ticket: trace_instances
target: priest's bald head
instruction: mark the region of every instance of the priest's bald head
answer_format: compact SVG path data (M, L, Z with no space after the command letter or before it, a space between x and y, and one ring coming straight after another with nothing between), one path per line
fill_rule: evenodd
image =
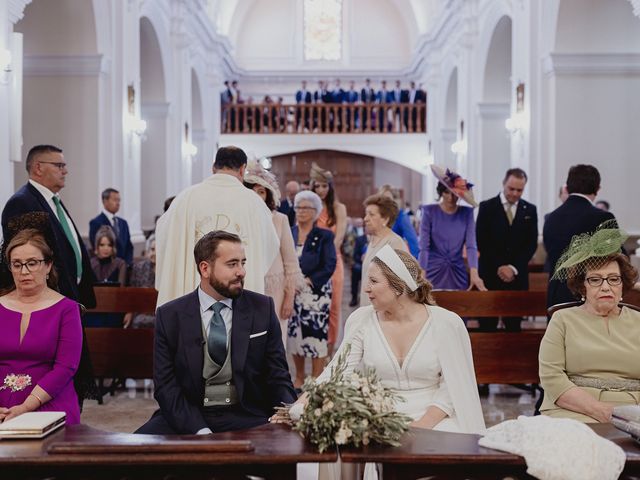
M218 174L222 173L237 177L241 181L243 180L245 170L247 163L247 155L243 150L235 146L226 146L218 149L213 166L213 173Z

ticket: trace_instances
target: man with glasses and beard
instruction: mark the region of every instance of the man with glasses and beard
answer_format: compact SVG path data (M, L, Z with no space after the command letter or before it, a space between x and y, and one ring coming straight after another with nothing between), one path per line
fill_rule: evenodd
M161 306L157 309L154 355L154 372L155 396L160 408L136 433L153 434L207 434L255 427L268 422L276 406L294 402L296 398L287 365L278 318L275 312L273 300L269 297L243 289L246 259L240 236L223 231L213 231L204 235L194 247L194 255L201 282L195 291Z

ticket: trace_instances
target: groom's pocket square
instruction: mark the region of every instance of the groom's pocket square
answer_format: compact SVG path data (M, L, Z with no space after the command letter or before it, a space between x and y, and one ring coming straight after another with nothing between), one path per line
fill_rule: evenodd
M262 336L267 334L267 330L264 331L252 334L248 337L251 339Z

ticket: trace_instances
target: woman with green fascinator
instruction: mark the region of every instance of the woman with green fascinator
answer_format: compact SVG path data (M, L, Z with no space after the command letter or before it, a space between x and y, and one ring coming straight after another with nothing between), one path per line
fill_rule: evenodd
M540 410L542 414L555 417L572 418L586 423L609 422L613 407L627 404L640 405L640 313L620 303L624 294L633 287L638 278L638 272L630 263L628 258L620 252L627 235L616 227L615 221L604 222L593 234L582 234L573 238L570 245L558 261L553 279L566 280L569 289L581 299L581 305L559 310L554 313L541 343L539 355L539 373L545 396Z

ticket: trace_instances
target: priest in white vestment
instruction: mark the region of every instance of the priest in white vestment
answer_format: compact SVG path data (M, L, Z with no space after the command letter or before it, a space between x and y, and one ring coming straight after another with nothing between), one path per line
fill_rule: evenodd
M186 189L176 197L168 211L159 218L156 228L156 288L158 292L158 306L191 292L197 287L199 280L193 252L196 242L205 234L214 230L222 230L236 234L242 239L247 259L246 266L245 289L260 293L265 291L265 276L279 251L279 240L273 224L270 211L262 199L253 191L244 187L242 181L247 162L246 153L239 148L230 146L218 149L213 167L213 174L202 182Z

